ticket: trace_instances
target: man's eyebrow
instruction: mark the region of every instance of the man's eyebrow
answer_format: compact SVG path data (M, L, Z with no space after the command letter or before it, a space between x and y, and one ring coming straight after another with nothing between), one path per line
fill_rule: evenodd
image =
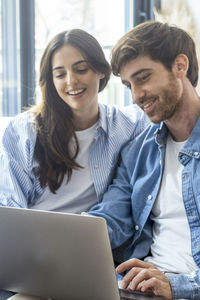
M132 79L138 75L142 73L147 71L151 71L151 68L144 68L142 69L141 69L132 74L131 74L130 78L131 76L131 80ZM127 80L122 80L124 79L121 80L122 84L125 84L129 81Z
M79 64L86 62L87 64L87 61L85 60L82 60L78 61L71 65L73 66L73 67ZM65 68L62 66L56 66L58 67L54 67L52 70L52 71L59 70Z
M141 69L132 74L131 73L131 78L133 78L142 73L143 72L152 70L149 68L144 68L142 69Z

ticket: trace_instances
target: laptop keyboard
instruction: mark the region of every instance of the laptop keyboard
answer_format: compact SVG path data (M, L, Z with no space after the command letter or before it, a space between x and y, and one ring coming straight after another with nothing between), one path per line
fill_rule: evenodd
M155 294L144 293L131 291L120 289L119 288L120 300L130 300L128 299L137 300L162 300L165 298L158 296L153 295Z

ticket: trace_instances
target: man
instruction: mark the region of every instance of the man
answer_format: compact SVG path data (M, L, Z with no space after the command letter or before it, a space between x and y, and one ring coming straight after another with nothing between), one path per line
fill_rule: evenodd
M142 134L124 148L121 155L121 162L117 170L116 177L104 197L103 202L95 206L89 214L104 217L107 222L112 248L118 247L131 237L131 242L125 253L125 259L132 258L117 267L117 273L128 271L123 280L123 288L134 290L147 291L151 290L157 295L163 296L169 299L175 298L200 299L200 118L200 99L195 89L198 79L198 67L194 42L188 34L179 28L156 22L146 22L136 27L120 39L113 50L111 63L114 74L121 77L122 82L130 89L135 102L148 116L152 123Z

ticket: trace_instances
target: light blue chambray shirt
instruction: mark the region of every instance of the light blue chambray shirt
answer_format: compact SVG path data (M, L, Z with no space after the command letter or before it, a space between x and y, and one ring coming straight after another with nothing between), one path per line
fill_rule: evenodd
M94 206L89 214L105 218L107 222L111 243L113 248L117 247L130 238L132 242L125 252L125 260L132 257L143 258L148 255L152 241L152 226L153 222L150 218L150 213L158 193L164 168L165 150L168 131L167 127L163 124L149 125L142 134L122 149L121 163L117 171L116 177L105 194L101 203ZM193 258L197 266L197 270L190 274L166 274L170 281L173 294L173 298L178 299L182 298L187 299L200 299L200 119L199 119L188 140L179 153L178 158L184 168L182 172L182 195L191 233L191 241L190 241Z
M0 184L0 205L26 208L33 205L41 197L44 192L40 185L38 178L34 173L38 165L34 158L34 151L37 133L35 128L33 115L29 112L25 112L12 119L5 131L2 138L2 144L0 150L0 171L1 175ZM97 195L98 201L101 201L103 195L111 181L118 159L119 153L123 145L136 136L146 127L149 121L143 112L135 105L131 105L127 107L119 108L118 107L99 104L100 118L95 134L94 142L91 147L90 156L90 167L95 189Z

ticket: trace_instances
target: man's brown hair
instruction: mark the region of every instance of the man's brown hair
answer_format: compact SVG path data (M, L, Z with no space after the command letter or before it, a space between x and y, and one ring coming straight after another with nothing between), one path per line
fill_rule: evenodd
M195 43L188 33L181 29L173 25L168 25L167 23L163 23L155 21L148 21L138 25L122 37L113 48L112 53L111 64L112 70L114 75L119 76L120 74L120 69L128 62L137 57L141 55L147 56L153 60L161 62L168 70L171 70L174 61L178 54L184 54L188 57L189 63L189 68L187 74L187 76L193 86L196 87L198 80L198 65L195 47Z

